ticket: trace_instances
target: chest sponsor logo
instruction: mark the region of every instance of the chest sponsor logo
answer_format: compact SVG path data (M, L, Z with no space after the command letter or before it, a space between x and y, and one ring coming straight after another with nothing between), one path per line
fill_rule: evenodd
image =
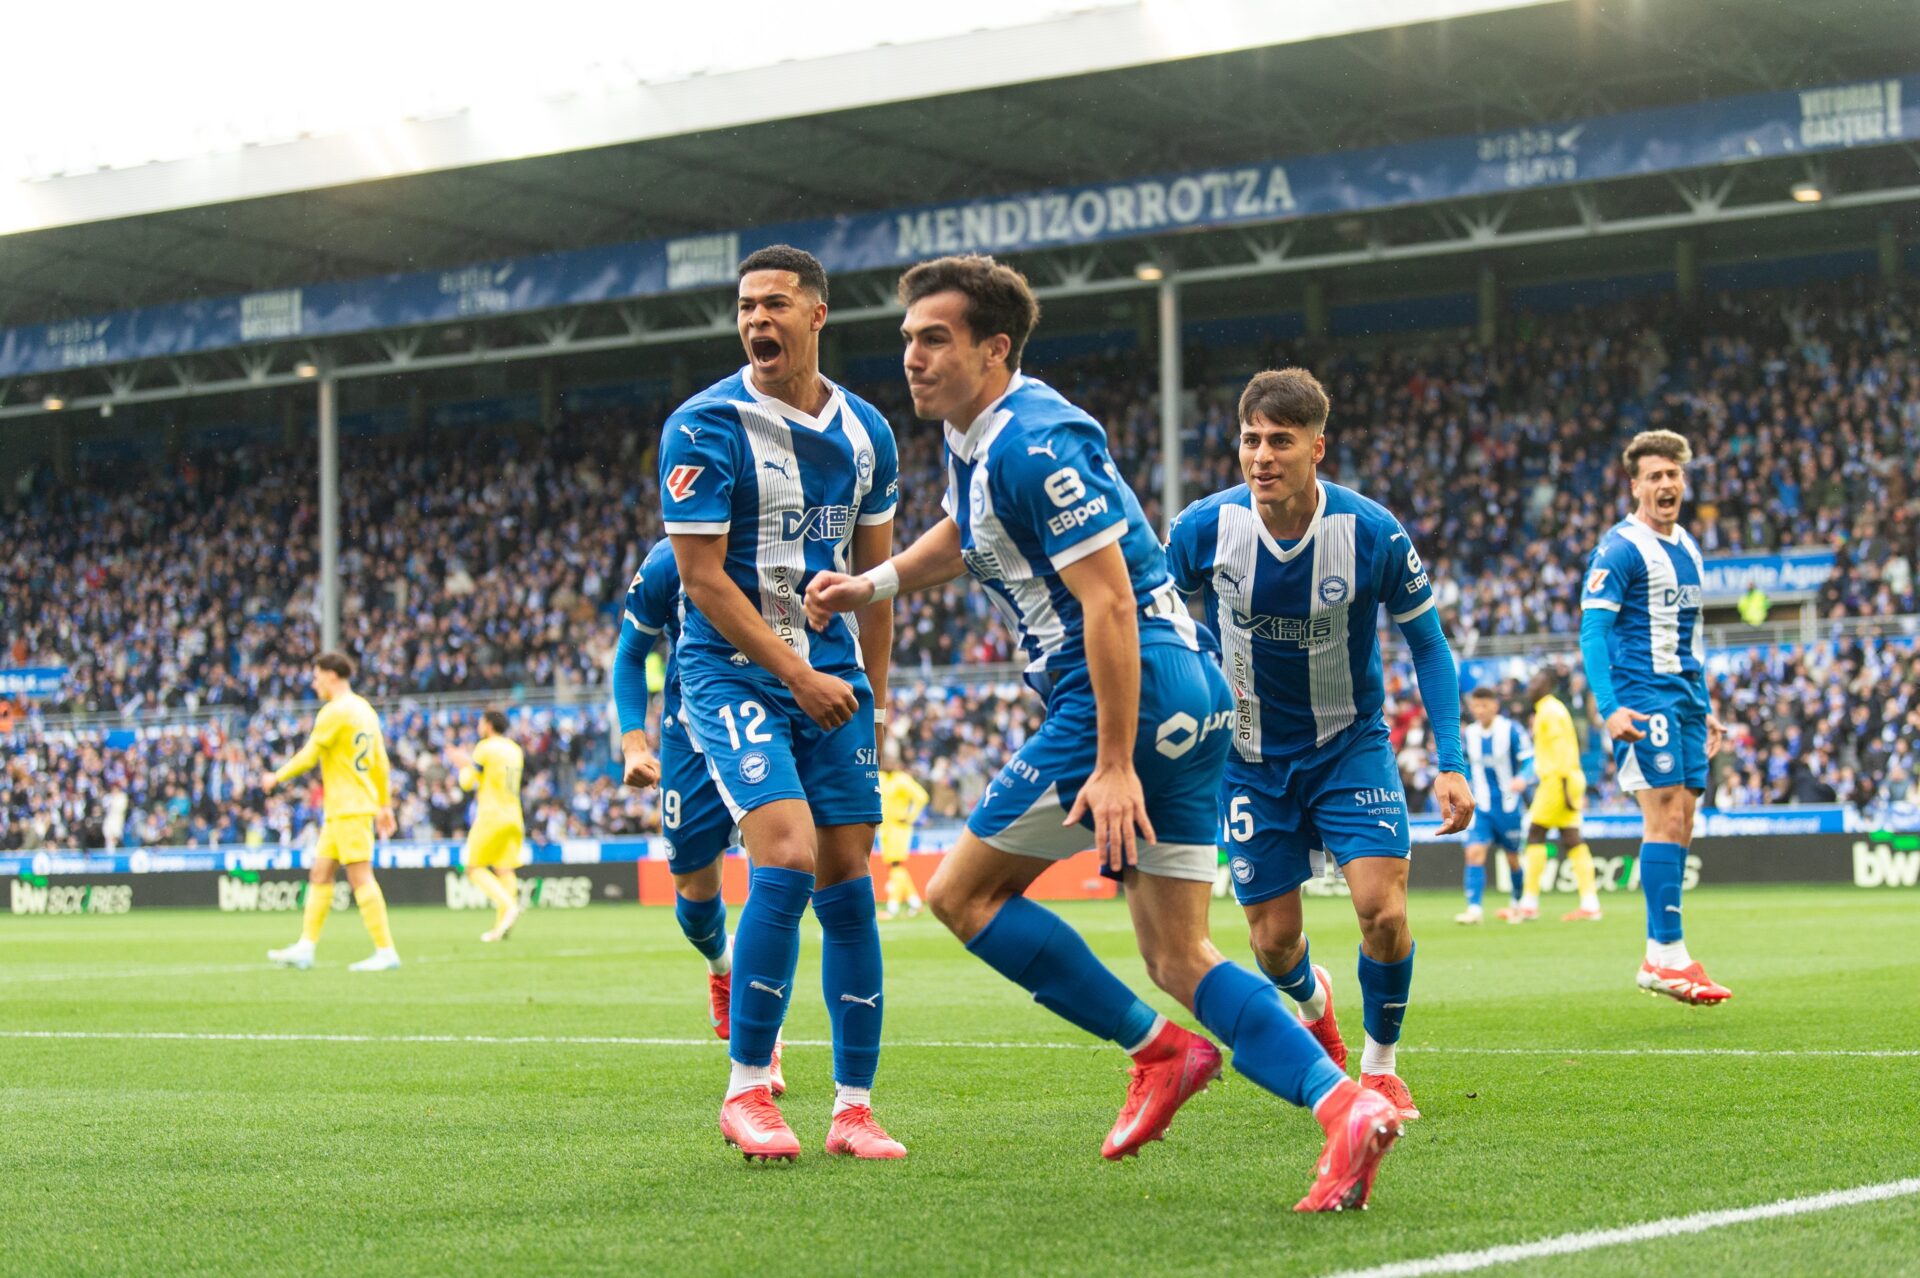
M1236 610L1231 613L1234 624L1254 637L1281 643L1292 643L1303 649L1317 647L1332 640L1335 627L1334 614L1324 613L1305 618L1284 617L1261 614L1245 614Z
M782 513L782 534L784 541L803 540L818 542L838 542L849 535L853 526L855 512L851 506L843 505L812 506L803 511L787 511Z
M1661 598L1663 606L1671 608L1676 607L1684 609L1698 609L1702 602L1701 586L1695 584L1667 588L1661 591Z

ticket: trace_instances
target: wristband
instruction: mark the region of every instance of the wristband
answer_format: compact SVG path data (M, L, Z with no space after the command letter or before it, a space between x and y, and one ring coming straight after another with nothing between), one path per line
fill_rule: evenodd
M863 579L869 581L875 587L871 603L890 601L898 594L900 587L900 574L891 559L880 565L862 574Z
M888 715L888 711L883 708L877 708L874 712L874 722L876 726L883 726L887 723Z

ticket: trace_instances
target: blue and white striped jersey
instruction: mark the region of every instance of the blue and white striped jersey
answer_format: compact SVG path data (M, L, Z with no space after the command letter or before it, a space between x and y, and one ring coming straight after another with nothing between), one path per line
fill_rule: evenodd
M729 577L754 601L771 630L819 670L843 672L861 667L854 617L837 615L823 632L808 629L802 604L807 583L817 571L849 571L854 527L890 522L898 499L898 463L894 432L876 408L829 382L830 399L817 417L760 393L744 368L685 402L667 419L658 460L665 530L670 534L728 534L726 566ZM738 655L722 634L689 603L679 655L682 662L731 661Z
M662 694L661 735L663 749L670 734L689 750L699 753L699 746L686 731L680 717L679 642L685 607L678 567L669 541L663 537L651 548L629 586L623 603L622 626L630 626L643 637L642 651L651 647L656 637L664 635L668 649Z
M1408 622L1435 606L1431 585L1412 542L1397 519L1377 503L1335 483L1320 481L1317 509L1302 539L1286 546L1273 539L1244 484L1190 504L1169 529L1169 557L1175 583L1188 593L1204 590L1209 623L1219 637L1224 671L1236 697L1233 744L1242 760L1303 760L1336 754L1355 733L1381 728L1384 695L1376 616L1382 606L1397 623Z
M1606 532L1589 561L1582 594L1582 610L1606 610L1617 614L1609 643L1612 675L1619 704L1637 708L1636 699L1655 706L1676 695L1702 698L1705 645L1701 621L1703 568L1701 552L1691 535L1677 526L1672 537L1664 537L1631 515Z
M983 585L1028 658L1028 674L1057 673L1085 664L1084 619L1078 602L1061 580L1058 572L1105 547L1119 545L1137 597L1140 645L1177 644L1192 650L1213 651L1212 638L1195 622L1173 588L1163 552L1135 497L1110 459L1105 431L1087 414L1042 381L1016 373L1006 394L985 409L965 431L946 425L948 487L942 506L959 527L963 557L969 573Z
M1523 729L1503 715L1496 715L1492 724L1484 729L1476 720L1468 719L1463 728L1464 744L1469 770L1468 775L1478 810L1514 814L1521 802L1521 796L1509 790L1513 779L1525 775L1533 760L1531 740Z

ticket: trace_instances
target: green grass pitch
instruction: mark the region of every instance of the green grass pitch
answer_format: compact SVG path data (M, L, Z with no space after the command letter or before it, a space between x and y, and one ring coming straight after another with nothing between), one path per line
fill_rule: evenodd
M333 917L313 972L273 971L261 953L293 938L296 918L184 912L0 921L0 1272L11 1274L874 1273L1322 1274L1920 1176L1920 1056L1831 1054L1920 1049L1920 896L1802 888L1711 888L1688 896L1691 942L1736 998L1722 1009L1688 1009L1635 991L1642 914L1637 898L1612 898L1603 924L1455 927L1452 894L1415 897L1418 970L1400 1065L1425 1113L1387 1163L1365 1215L1295 1217L1321 1139L1315 1124L1232 1073L1180 1114L1169 1141L1120 1166L1097 1155L1125 1089L1124 1058L1052 1017L963 951L930 917L885 924L888 1035L875 1109L912 1152L905 1164L863 1165L820 1154L830 1103L830 1061L810 922L789 1023L787 1114L807 1150L795 1167L747 1165L716 1133L725 1052L705 1028L703 968L665 910L613 907L532 913L506 946L479 945L480 914L421 908L394 911L403 970L371 976L344 970L369 944L351 910ZM1490 1272L1549 1274L1920 1274L1920 1197L1906 1197L1513 1265ZM1316 958L1330 968L1348 1042L1359 1041L1352 912L1341 899L1308 902ZM1137 989L1147 988L1121 905L1066 905L1064 913ZM1246 953L1238 910L1218 904L1215 935L1231 955Z

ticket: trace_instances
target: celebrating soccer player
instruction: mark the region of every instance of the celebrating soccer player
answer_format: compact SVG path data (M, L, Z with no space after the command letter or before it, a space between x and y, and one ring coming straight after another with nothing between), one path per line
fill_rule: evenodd
M344 653L326 652L313 659L311 686L323 702L308 741L292 759L260 780L266 791L319 765L323 784L323 822L312 855L301 938L292 945L268 952L268 960L283 966L310 969L318 939L331 909L336 866L344 865L353 894L376 950L370 957L350 965L352 971L383 971L401 966L393 944L384 897L372 871L375 832L390 838L396 827L391 802L389 761L377 712L350 687L355 665Z
M1598 921L1601 917L1592 855L1579 830L1587 782L1580 761L1577 738L1570 710L1554 693L1561 675L1549 665L1534 673L1526 692L1534 707L1534 735L1539 785L1527 815L1528 826L1523 891L1513 921L1538 918L1538 897L1547 859L1546 843L1551 833L1556 836L1580 894L1580 906L1562 916L1562 921Z
M1514 905L1500 914L1503 919L1517 912L1522 891L1523 876L1519 858L1522 816L1519 800L1529 785L1533 769L1533 750L1525 730L1499 712L1498 695L1492 688L1476 688L1467 696L1470 718L1464 728L1464 745L1475 801L1475 814L1465 851L1464 886L1467 905L1454 921L1471 925L1482 923L1488 849L1498 847L1505 853Z
M889 555L897 490L897 455L892 431L879 411L820 376L819 335L827 317L828 280L815 257L786 245L751 253L739 266L737 326L749 363L680 406L664 426L659 459L663 514L687 603L678 658L684 721L702 750L753 864L752 890L738 920L733 945L729 1049L733 1068L720 1118L723 1135L751 1158L793 1160L800 1146L770 1095L772 1058L797 963L801 918L810 901L823 933L822 984L833 1032L836 1097L827 1151L893 1159L907 1152L875 1122L870 1103L882 1032L882 959L869 857L880 812L875 705L884 695L892 632L891 606L882 602L816 632L807 626L801 602L810 577L821 570L878 565Z
M1638 864L1647 917L1647 944L1636 981L1641 989L1695 1005L1717 1004L1731 997L1689 954L1682 931L1682 887L1696 804L1706 785L1708 762L1720 747L1724 729L1710 709L1704 677L1705 646L1701 618L1702 556L1692 536L1678 525L1691 449L1685 438L1668 430L1637 433L1622 455L1636 509L1604 535L1589 561L1582 597L1581 649L1588 680L1613 744L1618 784L1637 799L1645 826Z
M825 628L843 613L970 574L980 582L1016 634L1027 659L1028 682L1047 700L1046 724L997 772L929 887L930 905L969 950L1072 1024L1122 1047L1134 1060L1127 1098L1101 1152L1117 1160L1162 1137L1179 1107L1220 1073L1221 1055L1212 1042L1159 1016L1105 967L1066 922L1023 894L1050 864L1092 846L1122 878L1149 975L1233 1050L1235 1067L1266 1089L1312 1110L1328 1133L1317 1180L1299 1210L1360 1207L1401 1126L1392 1104L1348 1081L1264 979L1224 959L1208 938L1217 788L1230 701L1206 631L1191 618L1170 582L1163 552L1111 458L1103 428L1047 385L1018 372L1022 350L1039 314L1026 279L988 256L962 256L923 262L902 276L904 365L917 417L944 422L948 481L944 518L906 551L862 575L820 574L807 592L809 622Z
M706 766L706 761L683 722L678 649L684 601L672 545L663 539L650 550L627 589L612 674L612 690L622 736L623 782L634 789L660 785L661 828L668 850L668 867L675 889L675 914L682 933L707 964L709 1021L719 1039L730 1039L731 961L723 887L723 855L733 839L735 822ZM645 725L648 711L647 655L662 634L668 646L659 733L660 757L650 749ZM770 1061L769 1090L776 1097L786 1091L778 1038Z
M478 792L477 811L461 856L467 878L495 905L495 925L479 939L489 943L505 940L520 916L516 870L523 860L525 827L520 795L525 753L507 734L508 722L505 712L491 708L483 713L479 729L480 741L457 776L463 791Z
M1318 477L1330 404L1318 381L1303 368L1257 373L1239 401L1239 457L1245 483L1192 504L1172 524L1168 542L1174 580L1186 592L1204 589L1209 618L1219 633L1235 711L1219 815L1236 894L1245 909L1258 961L1336 1062L1344 1066L1346 1050L1334 1020L1327 971L1313 964L1303 928L1300 891L1331 852L1344 872L1363 935L1357 962L1366 1036L1361 1066L1362 1085L1390 1100L1404 1120L1420 1116L1397 1070L1396 1047L1411 988L1414 948L1405 910L1411 845L1406 801L1383 713L1383 685L1376 619L1381 608L1402 629L1427 705L1439 770L1434 787L1446 834L1465 829L1475 810L1460 751L1458 678L1419 555L1397 519L1377 503Z

